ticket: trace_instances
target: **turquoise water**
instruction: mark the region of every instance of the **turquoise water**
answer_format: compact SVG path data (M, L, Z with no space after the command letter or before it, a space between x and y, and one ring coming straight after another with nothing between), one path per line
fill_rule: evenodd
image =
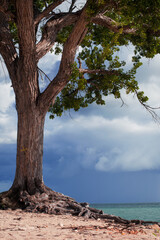
M130 203L128 204L90 204L90 206L95 208L103 210L104 213L108 214L112 214L129 220L132 219L146 220L151 221L155 221L160 222L160 203Z

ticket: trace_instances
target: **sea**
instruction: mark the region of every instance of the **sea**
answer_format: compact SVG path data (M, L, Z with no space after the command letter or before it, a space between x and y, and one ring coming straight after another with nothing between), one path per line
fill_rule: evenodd
M102 210L106 214L112 214L129 220L134 219L136 219L148 221L153 221L160 222L160 203L122 203L118 204L90 204L90 208L91 207Z

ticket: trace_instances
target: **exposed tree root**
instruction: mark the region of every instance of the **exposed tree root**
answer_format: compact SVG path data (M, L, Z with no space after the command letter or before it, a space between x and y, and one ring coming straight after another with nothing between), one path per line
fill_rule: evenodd
M0 194L0 209L4 209L4 210L9 208L14 209L20 208L25 211L32 212L36 212L60 215L66 215L81 216L86 218L99 219L103 219L115 223L122 224L126 226L137 225L141 225L156 224L160 226L160 223L156 222L149 221L135 220L127 220L117 216L112 215L104 214L102 210L97 209L89 207L89 203L80 203L76 202L73 198L69 197L57 192L55 192L48 188L46 188L44 193L37 192L33 195L29 195L27 191L14 192L10 189L8 192L4 192Z

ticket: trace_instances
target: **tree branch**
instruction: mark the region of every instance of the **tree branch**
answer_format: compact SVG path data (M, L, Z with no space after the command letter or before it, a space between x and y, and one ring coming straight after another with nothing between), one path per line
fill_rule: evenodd
M50 12L65 1L66 0L56 0L58 1L54 2L51 4L42 12L37 16L36 17L34 21L35 26L36 25L40 23L39 22L44 18L47 17Z
M0 0L0 11L4 13L6 13L7 9L8 9L8 5L6 0Z
M88 25L88 17L86 11L86 6L85 6L78 19L74 27L72 32L66 42L65 42L63 51L61 64L60 67L60 71L66 71L66 68L70 70L68 71L71 71L71 64L73 64L77 48L78 48L85 36L88 30L87 23Z
M92 79L88 79L87 82L88 84L92 85L98 89L99 90L100 90L99 86L94 82L93 83L94 79L90 78Z
M8 9L8 2L5 0L0 0L0 12L1 12L7 16L5 17L13 18L11 19L15 19L15 15L10 11Z
M136 29L134 28L130 28L130 26L129 25L123 26L118 23L109 17L105 16L102 14L98 14L98 15L92 18L92 22L96 24L101 25L105 27L106 27L112 31L117 33L121 31L119 30L122 30L122 33L129 34L136 34Z
M74 10L75 6L74 7L76 0L72 0L72 2L69 9L69 12L72 12Z
M44 27L41 40L37 43L36 47L37 57L37 61L45 55L53 46L56 40L57 35L60 30L65 27L75 23L80 15L81 11L74 13L56 14L54 17L47 21L47 22Z
M6 11L1 5L0 8L0 12L6 13Z
M79 72L83 74L87 73L88 74L98 74L96 73L103 75L119 75L120 73L120 72L116 70L112 70L98 69L92 69L94 70L90 69L83 69L82 67L82 63L80 58L78 56L77 60L78 58L79 68Z
M16 88L16 70L15 72L16 66L16 62L18 58L18 54L17 53L13 42L12 39L10 32L8 28L8 19L4 13L0 12L0 54L1 54L6 65L11 79L12 80L12 84L15 90Z
M160 116L154 111L156 110L160 110L160 107L155 107L155 108L150 106L147 104L141 101L138 96L138 93L135 89L135 94L137 98L140 103L147 111L148 112L150 113L154 121L160 123Z
M46 78L49 80L50 83L52 81L44 71L38 67L38 70L41 76L42 81L43 80L42 73L45 77Z
M94 74L109 75L119 75L120 73L120 72L116 70L112 70L98 69L91 70L89 69L85 69L79 68L79 72L85 74L85 73L90 74Z
M121 33L128 34L136 34L137 29L136 28L132 28L130 25L126 25L124 26L117 22L112 19L112 18L105 16L101 13L96 16L92 18L92 23L93 23L106 27L112 31L116 33L120 32L121 31L123 32ZM150 26L145 24L143 25L146 30L148 33L153 35L157 37L159 37L160 35L160 30L154 30L150 29Z
M53 46L56 40L56 37L59 31L64 27L75 23L80 15L82 11L81 9L80 11L79 11L75 13L64 13L56 14L45 24L42 37L40 41L37 45L37 60L38 60L46 54ZM131 28L127 25L128 26L122 26L112 19L102 14L98 14L97 16L92 18L91 21L96 24L101 25L106 27L114 32L120 32L122 29L122 33L131 34L136 34L136 29Z
M41 95L38 100L38 102L43 109L44 107L47 111L51 103L56 97L58 94L65 86L68 82L71 74L72 69L72 65L74 62L76 51L81 42L86 34L88 29L87 28L88 20L86 12L86 7L84 7L72 31L72 32L64 45L62 56L62 58L58 74L57 75L54 80L50 83L46 89Z

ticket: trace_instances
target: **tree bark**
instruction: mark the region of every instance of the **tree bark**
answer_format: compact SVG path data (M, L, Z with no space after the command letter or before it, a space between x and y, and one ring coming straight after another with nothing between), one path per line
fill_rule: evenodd
M36 108L28 108L27 110L23 111L18 110L18 123L17 146L17 157L16 170L15 179L11 189L15 191L15 190L22 191L26 191L31 195L37 192L43 192L44 187L42 171L43 146L43 139L44 123L45 117L43 113L42 113Z

